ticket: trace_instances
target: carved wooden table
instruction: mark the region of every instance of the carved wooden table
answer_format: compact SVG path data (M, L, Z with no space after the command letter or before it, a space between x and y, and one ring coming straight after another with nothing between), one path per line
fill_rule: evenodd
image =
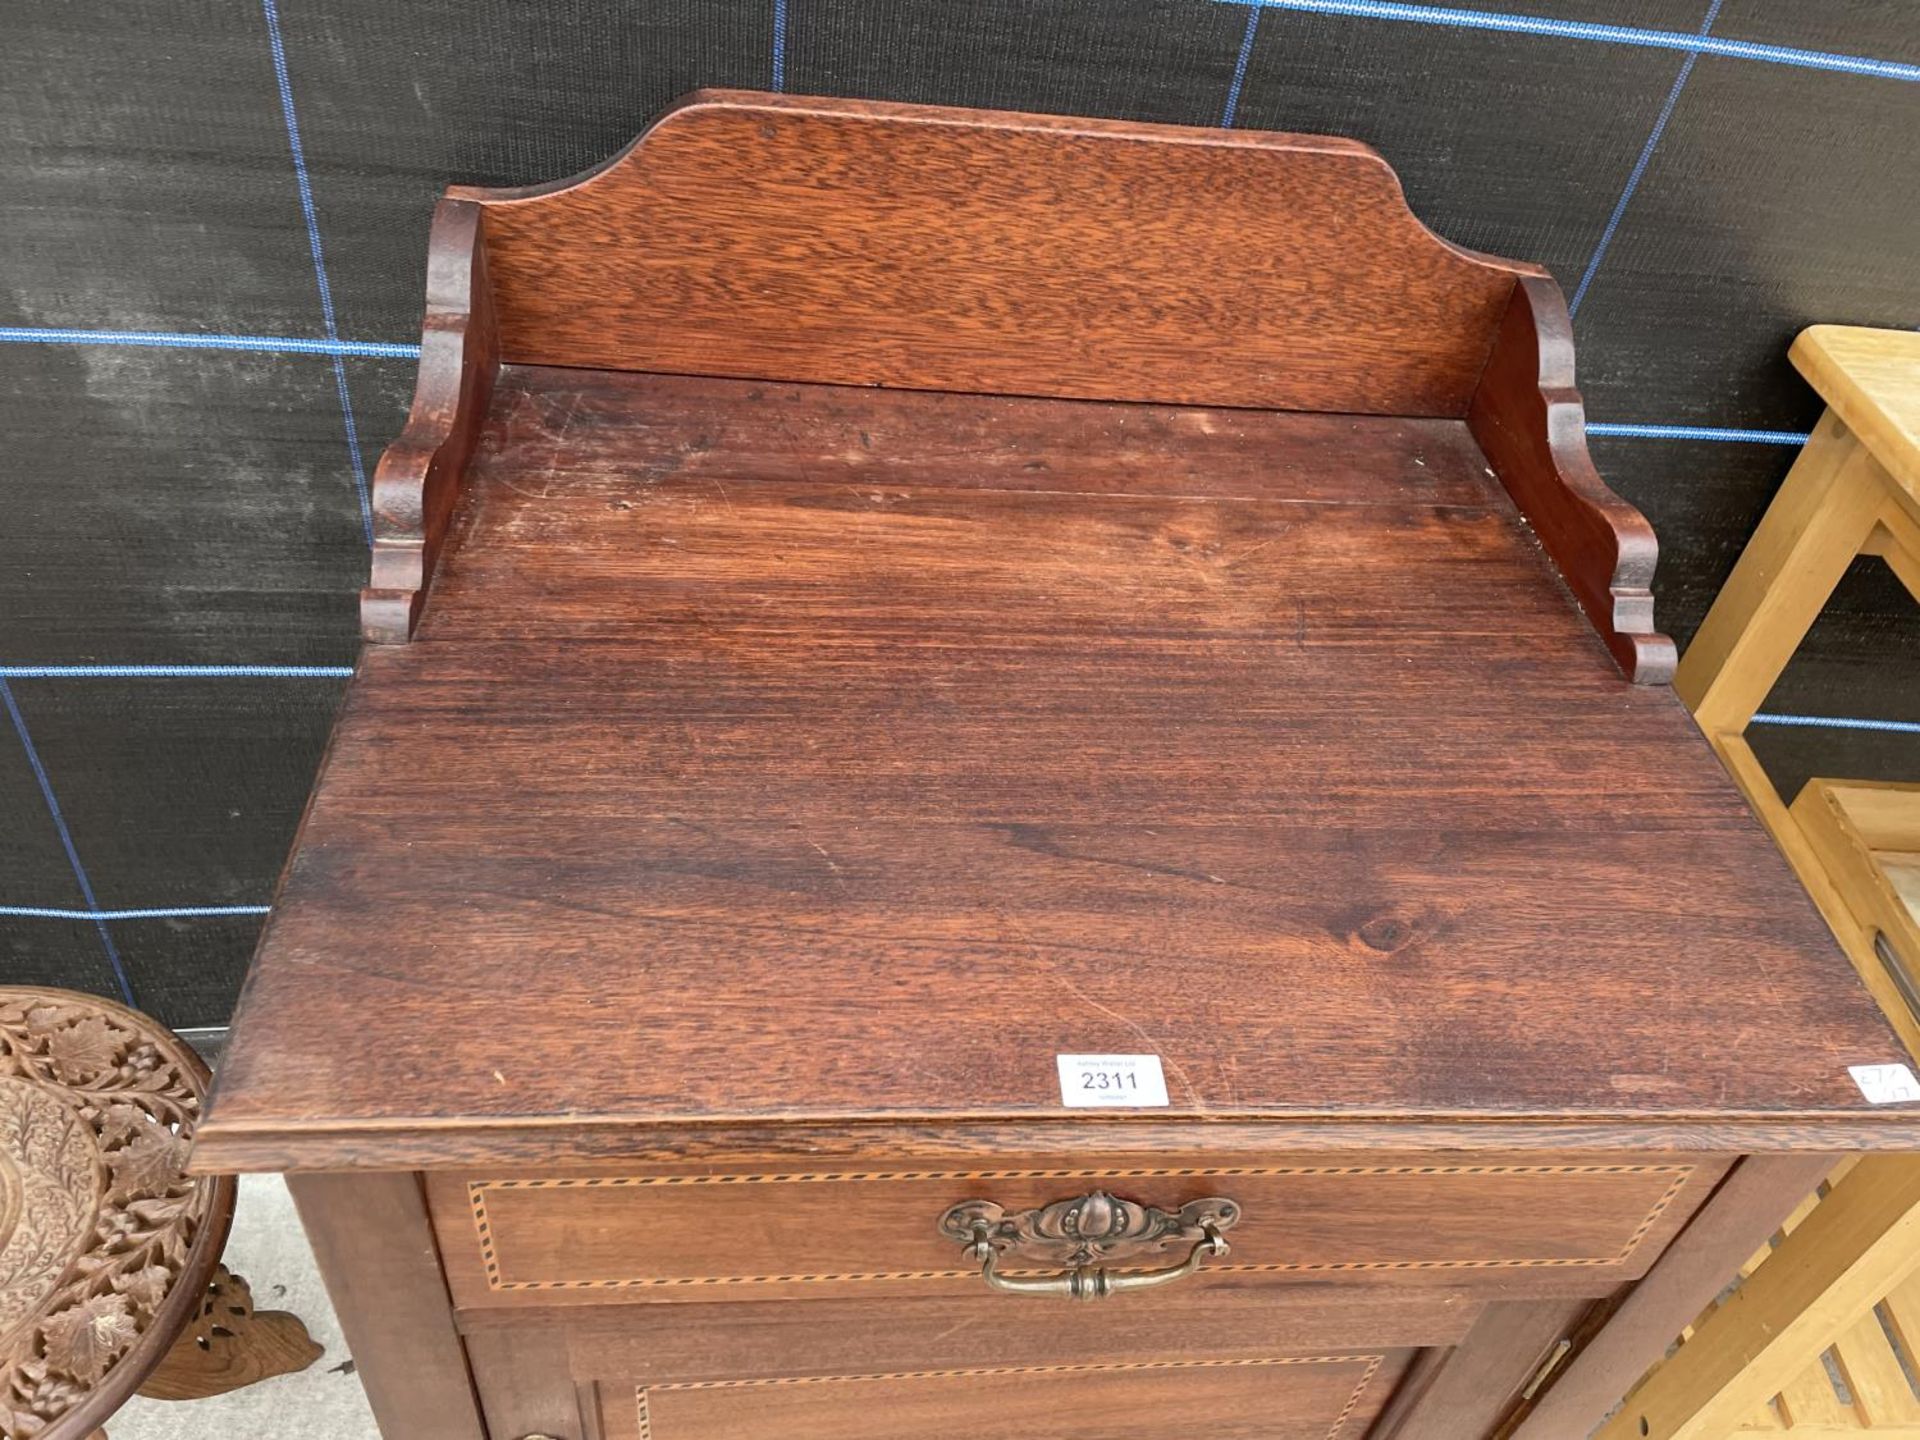
M0 1436L68 1440L89 1435L145 1381L196 1316L219 1261L234 1207L231 1179L188 1179L182 1170L209 1077L200 1058L168 1031L128 1009L68 992L0 988Z
M1847 1068L1899 1059L1900 1046L1670 690L1672 648L1651 620L1652 531L1587 462L1565 306L1543 271L1454 249L1418 224L1382 159L1351 141L716 93L682 104L626 153L581 181L519 192L453 191L436 216L417 403L379 471L366 649L251 977L196 1165L287 1171L390 1440L1209 1436L1476 1440L1552 1398L1565 1440L1593 1425L1843 1149L1920 1145L1920 1113L1868 1103Z

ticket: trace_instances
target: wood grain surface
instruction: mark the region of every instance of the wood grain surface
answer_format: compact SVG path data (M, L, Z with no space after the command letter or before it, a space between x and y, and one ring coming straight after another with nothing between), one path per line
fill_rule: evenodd
M884 1440L910 1435L922 1440L1104 1440L1116 1434L1177 1435L1194 1427L1219 1440L1350 1440L1365 1434L1410 1358L1405 1352L1277 1356L1231 1363L1184 1357L1142 1364L1028 1365L992 1369L825 1376L799 1381L742 1381L639 1387L604 1381L600 1387L608 1440Z
M1481 377L1468 413L1475 438L1626 675L1637 683L1665 685L1673 677L1677 656L1672 640L1653 629L1652 581L1659 549L1650 523L1605 486L1586 451L1584 407L1574 384L1574 355L1570 320L1562 294L1552 280L1526 276L1516 285L1485 373Z
M1920 510L1920 339L1909 331L1836 325L1813 325L1799 334L1788 353L1792 361L1849 429L1856 433L1907 495L1911 509Z
M1241 1209L1228 1256L1210 1261L1181 1290L1289 1287L1337 1278L1358 1284L1458 1286L1482 1294L1595 1294L1643 1272L1725 1169L1717 1157L1484 1156L1452 1161L1430 1154L1383 1155L1366 1163L1335 1153L1278 1155L1225 1168L1196 1157L1167 1157L1161 1164L1063 1167L1009 1155L995 1164L780 1172L667 1170L558 1177L429 1177L429 1195L455 1301L463 1307L726 1302L745 1298L986 1294L977 1267L933 1222L953 1203L983 1198L1017 1211L1098 1189L1171 1210L1204 1197L1227 1197ZM1013 1252L1001 1263L1009 1272L1043 1273L1060 1266ZM1151 1268L1184 1252L1175 1247L1157 1257L1116 1262L1115 1269Z
M464 1345L455 1330L450 1300L420 1181L415 1173L291 1175L288 1184L360 1379L385 1435L410 1440L488 1440Z
M695 93L607 165L578 180L510 192L454 187L437 214L430 248L428 318L414 411L376 478L375 579L362 598L364 637L389 644L410 638L499 361L990 393L1470 419L1479 444L1630 679L1662 684L1673 674L1673 644L1653 630L1650 586L1657 550L1649 524L1602 483L1586 452L1568 314L1557 286L1536 267L1458 251L1419 225L1384 159L1354 141L728 92Z
M1094 1311L981 1292L958 1298L751 1300L701 1307L642 1304L567 1309L467 1310L460 1315L470 1345L478 1336L562 1335L577 1374L626 1376L644 1384L936 1368L994 1368L1032 1363L1039 1355L1056 1364L1137 1363L1186 1355L1247 1361L1275 1355L1452 1345L1463 1338L1486 1307L1479 1298L1449 1287L1352 1286L1330 1281L1293 1286L1283 1298L1252 1291L1183 1291L1180 1287L1129 1296Z
M1376 152L1351 140L708 90L691 95L606 166L568 183L509 192L456 187L449 195L483 206L505 361L958 391L1410 415L1463 414L1517 275L1539 271L1449 246L1412 216L1393 172Z
M854 1126L886 1125L897 1146L995 1146L996 1124L1201 1123L1232 1145L1224 1120L1335 1126L1372 1144L1499 1146L1505 1133L1736 1148L1898 1142L1917 1117L1864 1103L1844 1066L1898 1057L1897 1043L1672 694L1624 684L1487 470L1466 423L1090 404L508 368L416 643L368 650L256 966L202 1145L200 1164L484 1164L589 1146L805 1146L788 1124L859 1152ZM1058 1106L1056 1052L1159 1052L1173 1104L1126 1120L1079 1121Z
M371 576L361 598L361 630L366 641L393 643L409 638L435 567L473 444L485 417L498 368L492 289L487 273L483 212L471 202L449 199L437 206L431 234L425 316L415 394L405 428L384 452L374 477L371 499L374 525Z

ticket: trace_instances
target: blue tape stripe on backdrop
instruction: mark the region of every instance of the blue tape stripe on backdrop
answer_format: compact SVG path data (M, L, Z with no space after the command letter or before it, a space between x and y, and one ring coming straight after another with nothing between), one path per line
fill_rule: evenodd
M226 906L170 907L148 909L94 910L23 906L0 906L0 917L110 921L187 918L208 918L261 915L269 912L270 907L263 905L232 905Z
M13 327L0 327L0 343L100 344L160 348L199 349L323 355L351 357L418 359L420 345L272 336Z
M47 773L10 686L0 678L0 697L16 731L82 896L90 913L99 909L90 880L81 861ZM120 955L104 923L94 917L94 924L122 997L130 1007L135 1003L133 989Z
M1238 105L1255 42L1262 7L1258 4L1249 4L1247 22L1237 57L1233 76L1223 110L1221 128L1233 128Z
M774 92L783 92L785 88L786 48L788 17L788 0L774 0L772 23L771 88Z
M1681 51L1691 51L1807 69L1841 72L1911 82L1920 81L1920 65L1786 46L1638 27L1560 20L1523 14L1371 0L1250 0L1267 8L1357 18L1397 21L1464 29L1502 32ZM1222 3L1243 4L1249 0L1218 0Z
M0 328L0 343L90 343L181 348L206 348L271 352L335 354L347 357L419 358L420 346L393 343L310 340L294 337L214 335L60 329ZM1788 445L1802 445L1811 437L1805 432L1728 427L1592 422L1585 427L1590 436L1613 438L1671 439Z
M1569 302L1569 317L1576 316L1591 284L1617 232L1631 199L1643 177L1698 58L1700 52L1696 49L1688 52L1596 246ZM1703 38L1708 35L1724 0L1711 0L1698 33Z
M1788 727L1853 730L1908 734L1920 734L1920 722L1801 715L1761 712L1752 717L1754 723Z
M11 678L67 679L72 678L160 678L183 679L206 678L351 678L355 670L350 665L305 665L242 664L228 665L57 664L53 665L0 665L0 679Z
M1585 428L1589 437L1647 439L1670 439L1730 443L1743 443L1802 446L1812 438L1810 432L1676 425L1589 422Z
M296 114L276 0L261 0L280 100L319 296L326 339L337 342L339 338L314 201ZM350 460L367 543L372 544L373 530L370 495L344 366L336 353L332 362Z

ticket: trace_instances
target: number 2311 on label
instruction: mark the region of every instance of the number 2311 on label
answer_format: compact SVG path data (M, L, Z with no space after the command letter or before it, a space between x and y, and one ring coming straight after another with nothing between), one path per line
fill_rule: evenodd
M1158 1055L1062 1054L1056 1057L1062 1104L1069 1107L1166 1107L1169 1102L1162 1065Z

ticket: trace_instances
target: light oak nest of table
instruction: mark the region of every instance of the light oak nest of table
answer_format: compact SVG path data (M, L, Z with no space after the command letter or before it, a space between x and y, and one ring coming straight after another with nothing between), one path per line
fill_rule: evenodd
M1543 271L1451 247L1416 221L1382 158L1353 141L712 92L690 98L593 175L525 192L452 191L436 218L419 389L406 431L380 464L365 649L249 982L197 1164L289 1171L379 1418L395 1440L1174 1435L1468 1440L1511 1425L1627 1298L1644 1330L1563 1406L1595 1420L1843 1149L1915 1146L1920 1116L1866 1103L1845 1067L1899 1057L1899 1046L1665 682L1674 654L1652 619L1653 532L1588 463L1564 303ZM1152 1053L1164 1064L1168 1104L1114 1112L1064 1107L1055 1056ZM1083 1311L982 1283L1015 1277L1097 1295L1162 1281Z

